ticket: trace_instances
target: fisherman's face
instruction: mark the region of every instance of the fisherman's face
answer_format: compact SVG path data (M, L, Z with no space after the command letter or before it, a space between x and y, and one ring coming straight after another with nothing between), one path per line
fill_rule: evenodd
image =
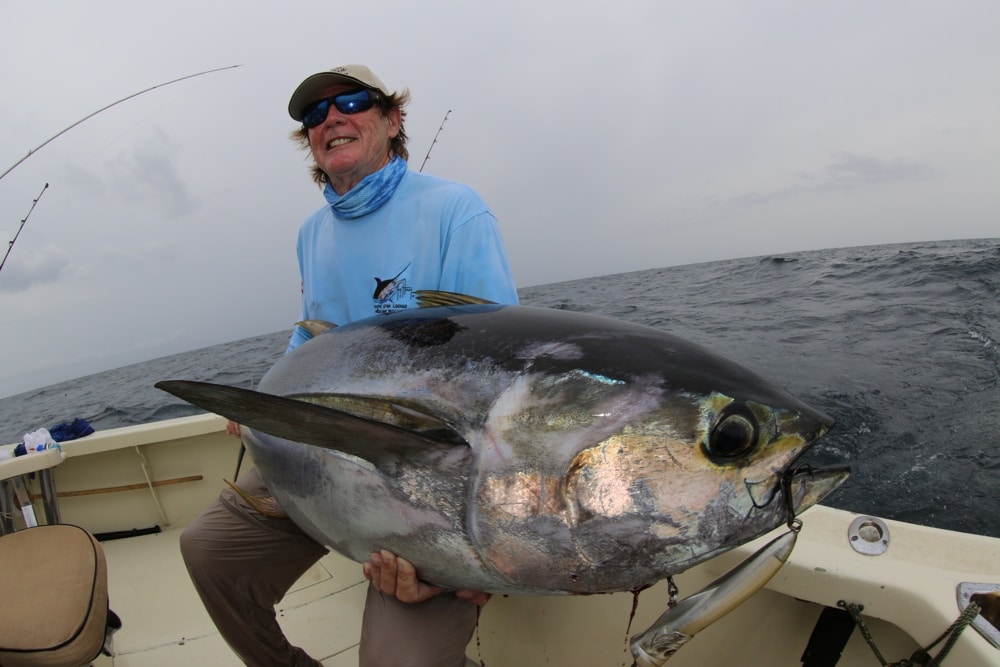
M309 145L316 164L326 173L335 192L342 196L365 177L386 165L391 159L390 148L391 140L398 135L401 121L399 109L393 109L385 116L376 104L366 111L344 115L331 104L325 121L308 130ZM358 88L347 84L335 84L322 90L317 96L319 100Z

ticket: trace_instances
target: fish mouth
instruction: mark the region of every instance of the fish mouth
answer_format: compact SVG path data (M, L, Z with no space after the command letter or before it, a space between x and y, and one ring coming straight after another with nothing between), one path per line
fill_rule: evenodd
M778 504L782 504L789 520L810 507L819 503L843 483L852 472L849 465L838 465L819 467L807 463L793 462L780 475L775 481L769 481L765 484L748 480L743 481L755 510L774 512L779 511Z
M819 503L846 481L852 471L848 464L834 464L818 466L806 462L804 458L815 443L833 428L835 421L832 417L822 412L814 411L813 419L816 423L816 429L807 447L794 459L789 463L781 477L780 486L789 516L789 521L793 520L795 516L812 506Z
M850 465L840 465L817 467L804 463L794 463L783 473L780 483L782 495L791 520L794 516L819 503L841 485L849 477L851 470Z

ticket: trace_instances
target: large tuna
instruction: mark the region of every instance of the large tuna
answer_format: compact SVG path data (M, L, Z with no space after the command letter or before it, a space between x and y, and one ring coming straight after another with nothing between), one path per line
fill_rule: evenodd
M373 318L330 330L287 354L264 376L257 391L186 381L160 382L157 387L243 424L246 444L279 504L311 537L360 562L377 549L387 549L412 561L423 579L440 586L505 593L593 593L639 589L750 540L788 521L791 514L819 501L847 477L846 469L789 473L799 456L832 426L832 420L734 362L656 329L597 316L551 309L480 304L434 307Z

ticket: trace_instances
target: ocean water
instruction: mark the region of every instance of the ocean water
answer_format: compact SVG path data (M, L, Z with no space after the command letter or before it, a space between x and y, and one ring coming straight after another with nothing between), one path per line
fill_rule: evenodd
M847 462L854 473L825 503L839 508L932 526L1000 537L1000 252L1000 238L848 248L749 258L640 271L551 284L520 290L524 304L600 313L653 326L690 339L747 365L836 419L837 425L814 449L810 459L820 464ZM0 400L0 442L19 442L24 433L82 416L100 430L200 412L151 387L161 379L193 379L251 387L283 352L290 332L282 331L99 373Z

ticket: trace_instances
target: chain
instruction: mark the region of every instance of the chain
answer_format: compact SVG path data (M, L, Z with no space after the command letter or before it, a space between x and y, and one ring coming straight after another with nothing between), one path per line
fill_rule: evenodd
M679 588L675 582L673 576L667 576L669 600L668 598L668 608L674 608L678 603Z

